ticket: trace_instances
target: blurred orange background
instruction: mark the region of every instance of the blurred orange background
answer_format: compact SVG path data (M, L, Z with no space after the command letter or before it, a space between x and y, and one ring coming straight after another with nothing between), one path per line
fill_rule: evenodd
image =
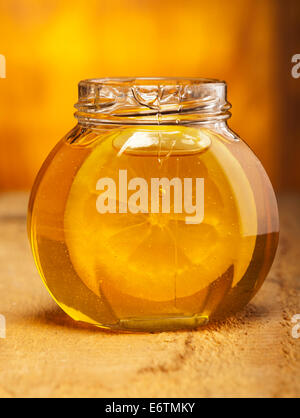
M0 80L0 190L30 189L40 166L48 153L58 140L74 126L73 106L77 99L77 82L86 78L117 76L161 76L210 77L224 79L228 82L228 97L233 106L230 126L251 146L263 163L274 185L277 190L300 189L300 176L298 168L300 157L299 103L300 97L300 79L294 79L291 74L293 54L300 53L299 35L300 9L298 0L233 0L229 1L173 0L91 0L87 1L0 0L0 53L6 57L8 78Z

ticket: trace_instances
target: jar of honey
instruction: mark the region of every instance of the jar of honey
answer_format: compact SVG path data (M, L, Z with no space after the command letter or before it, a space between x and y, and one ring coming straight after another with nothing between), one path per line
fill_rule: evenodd
M210 79L125 78L84 80L80 83L76 117L79 124L54 147L40 170L31 194L28 221L30 241L38 270L49 292L61 308L75 320L114 330L137 331L158 331L195 328L234 313L244 307L260 288L272 264L277 247L279 226L276 199L269 179L259 160L249 148L227 125L230 106L226 98L226 82Z

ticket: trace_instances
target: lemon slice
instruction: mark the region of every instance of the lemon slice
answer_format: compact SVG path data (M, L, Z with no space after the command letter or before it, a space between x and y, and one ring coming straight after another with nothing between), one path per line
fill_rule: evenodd
M255 244L256 216L254 200L250 185L241 167L222 142L208 130L180 127L145 127L117 130L95 146L76 174L69 194L64 216L65 239L73 266L86 286L98 295L117 291L123 295L155 302L169 301L190 296L211 284L225 273L230 267L234 265L234 283L241 279L250 262ZM128 181L132 178L143 178L150 187L152 178L204 178L204 218L202 223L189 225L185 221L186 213L175 213L171 203L170 213L131 213L128 207L128 213L99 213L95 206L100 193L95 189L100 178L111 178L117 186L120 170L127 170ZM113 197L117 209L125 202L120 202L117 193Z

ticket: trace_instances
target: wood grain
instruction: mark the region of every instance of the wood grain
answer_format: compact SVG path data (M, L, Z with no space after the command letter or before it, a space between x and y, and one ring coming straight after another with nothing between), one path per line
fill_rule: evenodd
M291 317L300 312L299 292L300 288L300 195L282 196L280 200L281 226L280 245L274 265L262 289L244 311L222 323L214 324L196 331L148 334L118 334L103 331L73 322L52 301L40 279L34 265L26 235L26 210L27 194L0 194L0 314L4 315L7 323L6 338L0 340L0 397L198 397L235 396L280 397L299 396L300 390L299 366L300 354L300 340L292 337Z

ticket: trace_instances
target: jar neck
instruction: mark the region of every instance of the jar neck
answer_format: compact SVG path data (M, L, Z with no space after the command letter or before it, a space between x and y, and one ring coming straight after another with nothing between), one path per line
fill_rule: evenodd
M136 78L134 79L104 79L86 80L79 83L79 101L75 106L77 110L75 116L80 124L87 125L109 124L130 125L209 124L224 121L231 116L229 110L231 106L227 101L226 82L210 79L198 79Z

